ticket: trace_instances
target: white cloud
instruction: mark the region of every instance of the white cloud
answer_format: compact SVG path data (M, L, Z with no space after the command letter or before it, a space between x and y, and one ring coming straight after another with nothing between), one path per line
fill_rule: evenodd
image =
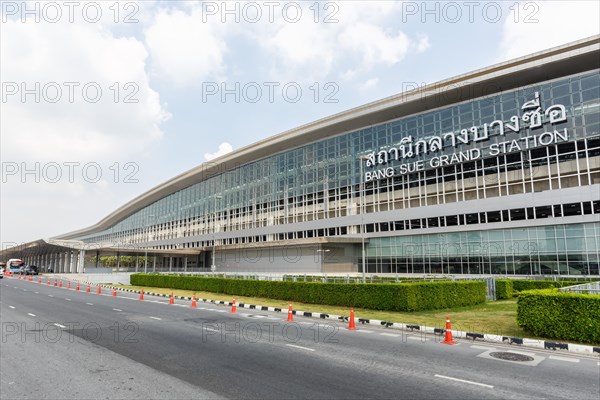
M197 7L187 7L187 11L162 9L157 12L154 22L145 30L145 41L150 52L154 69L178 85L193 84L200 84L203 79L220 77L225 71L224 58L227 52L227 45L225 40L222 36L222 27L216 23L210 23L215 19L208 19L204 23L201 10Z
M0 58L3 88L17 89L18 93L9 96L3 89L2 114L0 121L2 167L18 163L17 175L3 176L1 196L2 210L1 236L3 241L31 240L85 227L87 223L94 223L122 203L123 196L130 197L140 189L134 185L115 187L115 181L121 184L128 171L123 168L124 162L137 160L141 152L162 139L161 124L171 116L160 102L159 94L151 88L145 68L148 55L142 43L133 37L115 36L106 23L64 22L53 24L13 19L3 23L0 38ZM94 169L83 172L83 165L97 165L100 169L100 179L96 181ZM64 163L76 163L72 180L68 179L69 169ZM55 181L55 169L43 169L50 165L59 165L60 177ZM36 92L21 97L23 87ZM70 86L74 90L70 99Z
M415 44L417 52L420 53L424 52L429 49L431 45L430 44L429 39L426 35L422 35L419 39L419 41Z
M595 1L537 1L535 2L522 2L518 8L520 11L517 18L512 12L504 22L502 38L500 46L500 56L498 62L526 55L587 37L600 34L600 3Z
M377 78L372 78L367 80L360 85L360 90L362 91L366 91L375 87L376 87L379 81L379 79Z
M218 150L214 153L206 153L205 152L204 157L206 161L210 161L233 151L233 149L232 145L226 142L224 142L219 145Z

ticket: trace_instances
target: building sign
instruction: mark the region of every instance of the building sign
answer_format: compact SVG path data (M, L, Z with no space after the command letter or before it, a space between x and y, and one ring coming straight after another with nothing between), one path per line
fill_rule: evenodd
M399 166L383 168L365 172L364 180L368 181L386 178L424 170L430 168L435 168L478 159L485 155L493 156L505 153L509 153L542 146L546 146L563 141L568 141L568 133L566 127L561 130L552 129L551 126L567 121L565 105L559 104L553 105L542 111L539 92L535 92L534 99L527 102L521 106L522 116L514 115L507 121L497 120L483 124L483 127L474 126L468 129L463 129L457 134L452 132L413 142L413 136L402 138L397 146L368 154L365 162L366 168L378 168L394 161L402 161ZM450 154L435 155L427 161L419 160L411 162L410 159L427 154L435 154L448 147L455 148L460 145L488 141L491 135L496 135L508 140L500 140L483 148L474 148ZM523 129L528 127L535 134L515 139L508 139L507 134L519 133ZM540 133L534 131L545 126L547 130Z

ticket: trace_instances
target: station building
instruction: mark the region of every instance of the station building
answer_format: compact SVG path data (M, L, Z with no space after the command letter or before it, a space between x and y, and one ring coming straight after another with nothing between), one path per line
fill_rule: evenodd
M240 149L181 174L130 201L92 227L4 251L4 257L15 256L56 263L55 271L79 271L87 264L85 255L122 254L151 255L151 266L144 262L144 270L169 271L209 271L212 265L217 272L310 273L380 273L542 275L599 275L600 237L600 36L596 36L478 70L377 101L304 125Z

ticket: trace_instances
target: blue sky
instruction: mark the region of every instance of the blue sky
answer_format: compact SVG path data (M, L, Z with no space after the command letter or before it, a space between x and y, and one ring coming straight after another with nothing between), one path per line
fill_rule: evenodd
M0 127L2 166L1 241L3 247L63 233L89 226L141 193L228 150L234 150L298 126L426 83L430 83L600 33L597 1L426 2L325 2L74 2L1 2L0 73L2 92ZM232 92L222 97L224 87Z

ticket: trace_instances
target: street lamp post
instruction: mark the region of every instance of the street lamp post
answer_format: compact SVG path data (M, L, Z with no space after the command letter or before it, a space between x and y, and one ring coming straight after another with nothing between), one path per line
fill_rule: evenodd
M364 175L363 166L363 162L369 158L365 156L362 156L359 158L360 162L360 174L359 183L360 187L361 207L361 235L362 257L362 279L364 284L366 279L365 275L366 271L365 236L365 225L364 220L365 206L365 202L366 198L365 191Z
M330 252L330 249L317 249L316 252L321 254L320 255L321 273L324 273L323 268L324 264L324 260L325 254L326 253Z
M150 232L149 227L150 229L149 221L150 217L155 217L155 215L148 215L146 219L147 243L146 241L145 249L144 268L144 273L147 273L148 255L148 245L150 238Z
M213 231L212 252L212 257L211 270L213 273L216 272L216 267L215 263L216 257L216 248L215 244L216 240L217 218L217 200L223 199L221 195L216 195L214 199L214 214L213 225L214 223Z

